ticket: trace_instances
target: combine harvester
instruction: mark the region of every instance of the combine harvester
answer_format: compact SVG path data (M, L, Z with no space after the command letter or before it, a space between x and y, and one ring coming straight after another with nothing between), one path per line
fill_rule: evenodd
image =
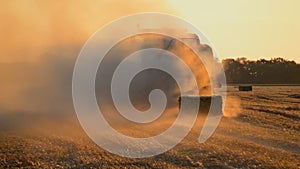
M198 87L197 91L193 91L193 93L199 93L199 95L193 96L182 94L178 97L179 109L184 106L189 108L199 105L198 111L197 118L194 125L193 130L200 135L199 142L203 142L210 137L213 132L216 128L222 116L223 112L223 96L225 92L219 93L214 91L226 91L226 84L225 75L221 73L224 72L220 69L214 69L222 66L216 64L221 64L214 56L213 50L208 44L204 43L200 43L200 39L197 34L193 33L188 33L184 31L168 30L171 32L178 32L180 39L175 39L171 37L158 35L154 34L150 38L148 46L156 46L152 44L154 43L161 44L161 49L171 52L178 56L189 66L191 70L194 74L197 81ZM145 32L152 32L152 29L144 29ZM185 110L187 114L191 114L190 110ZM174 95L169 95L169 97L174 97ZM218 73L220 73L220 80L219 79ZM187 44L189 48L184 45ZM188 50L192 48L192 51ZM152 73L149 70L148 73ZM199 59L198 57L202 57Z
M195 102L199 102L199 114L202 115L207 115L210 109L212 114L222 114L223 105L223 101L222 96L218 95L209 96L207 93L205 95L195 96L182 96L178 97L179 107L180 110L181 102L182 100L186 100L188 105L189 104L195 104ZM190 45L195 51L198 55L205 57L206 61L209 61L211 65L215 64L215 59L213 56L213 51L211 47L205 44L201 44L200 41L199 37L195 34L185 34L180 40ZM209 80L212 82L203 86L200 86L200 94L202 94L201 91L207 90L207 91L215 89L221 89L223 85L216 80L209 79ZM218 103L213 105L213 108L211 105L213 99L214 103ZM209 76L207 72L204 72L207 73L203 75ZM173 46L169 44L167 48L166 47L167 50L169 46ZM214 78L216 77L211 77Z
M223 99L222 94L217 93L217 94L211 91L217 91L216 90L220 91L227 87L226 85L222 86L222 85L217 79L217 74L213 74L215 75L211 78L209 83L202 86L200 86L199 93L201 95L182 95L178 97L178 106L180 110L182 104L186 104L188 106L199 105L198 114L192 131L201 136L198 139L199 142L203 142L212 135L213 132L216 128L223 114ZM209 61L211 65L215 64L215 59L213 56L213 51L211 47L205 44L201 44L199 37L195 34L186 34L188 35L180 39L191 45L198 55L205 57ZM211 92L206 92L202 93L201 91L209 91ZM207 71L204 75L208 76ZM173 46L169 44L168 46ZM189 113L188 111L184 113Z

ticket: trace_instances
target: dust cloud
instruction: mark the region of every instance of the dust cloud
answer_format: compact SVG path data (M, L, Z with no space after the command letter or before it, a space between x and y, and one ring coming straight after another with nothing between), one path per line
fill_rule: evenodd
M0 1L0 37L1 35L0 43L1 47L0 52L0 75L1 79L0 88L0 114L14 113L29 114L44 114L57 116L63 116L69 112L74 112L71 103L71 83L73 67L77 56L86 40L98 29L105 24L113 20L123 16L139 12L152 11L164 12L174 14L174 10L169 8L164 1L148 1L132 0L124 2L114 0L110 1L78 1L70 3L67 1L51 2L31 1L27 2L17 1Z
M102 112L111 125L120 131L125 131L123 128L125 125L127 129L138 129L141 135L135 135L138 133L127 132L124 134L136 137L141 137L146 133L153 133L156 135L170 127L171 123L175 121L178 110L178 98L180 94L187 95L210 95L211 93L210 82L207 71L202 62L198 56L205 57L212 62L214 59L212 51L210 47L204 44L201 44L199 38L194 34L190 34L187 32L181 32L179 28L178 33L183 38L180 40L187 42L192 48L186 46L183 42L163 35L148 33L127 38L117 44L109 51L100 64L96 80L96 95ZM130 84L129 93L131 101L136 108L142 111L149 109L150 105L148 98L150 93L153 89L161 89L165 94L167 98L167 103L165 112L154 122L147 124L140 124L131 122L120 115L114 105L111 94L111 82L114 71L122 60L131 53L146 48L159 48L173 53L185 62L191 70L198 84L199 89L197 91L191 84L192 77L188 77L182 69L182 65L175 60L171 59L167 63L162 60L161 65L163 67L168 67L169 70L173 70L178 73L184 83L184 87L187 92L185 93L181 93L175 80L168 74L160 70L152 69L145 70L137 74ZM142 62L151 62L151 59L147 60L131 60L132 64L138 64ZM177 32L177 29L172 30Z
M241 106L241 101L240 97L236 96L227 96L224 109L223 115L226 117L236 117L240 114L242 109Z
M0 122L3 129L20 126L37 125L38 121L55 121L60 124L66 119L77 119L72 104L72 74L77 55L86 40L99 28L109 22L122 16L138 12L156 11L176 14L174 10L169 8L164 1L135 1L113 1L77 1L70 4L66 1L52 2L31 1L27 2L13 1L2 1L0 7L1 25L0 29L1 37L0 43L2 47L0 51L0 75L1 79L0 90ZM109 89L111 78L114 69L127 53L148 46L130 45L134 41L146 42L153 41L149 45L166 49L180 56L190 67L196 77L200 91L191 88L189 94L211 95L210 82L205 69L196 54L211 58L211 64L215 62L211 48L205 44L200 44L200 40L193 34L179 32L184 34L182 41L187 42L195 51L179 42L168 37L158 37L154 35L149 36L135 37L114 48L107 55L109 59L104 60L98 71L96 82L96 93L98 101L105 104L100 106L106 113L107 120L117 120L117 124L127 124L128 122L120 117L114 108L111 98ZM177 98L180 94L178 87L173 78L167 74L157 70L143 71L135 77L130 88L130 97L133 104L139 109L144 110L149 107L148 96L152 89L158 88L164 91L168 99L167 109L171 111L160 117L157 122L162 122L173 118L177 107ZM180 65L171 60L167 65L180 70ZM183 75L186 80L186 87L190 88L189 82L191 77L187 77Z

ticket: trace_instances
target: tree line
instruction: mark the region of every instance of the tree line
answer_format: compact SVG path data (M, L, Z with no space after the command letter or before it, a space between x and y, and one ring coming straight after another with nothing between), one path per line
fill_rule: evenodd
M280 57L276 58L273 58L269 60L263 59L255 60L257 61L248 60L244 57L240 58L234 59L224 59L222 62L225 71L226 79L228 84L300 84L300 64L298 64L294 61L290 61Z

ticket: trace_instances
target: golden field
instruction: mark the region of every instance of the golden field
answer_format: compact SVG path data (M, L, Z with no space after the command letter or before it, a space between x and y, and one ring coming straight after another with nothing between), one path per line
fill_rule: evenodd
M36 121L24 126L21 125L13 129L2 129L0 140L0 168L114 168L299 168L300 164L300 99L288 97L288 95L300 93L300 86L254 86L253 92L241 92L231 85L228 89L228 95L227 105L222 119L216 131L210 139L202 144L197 143L198 131L194 128L186 138L174 148L167 152L160 155L149 158L137 159L124 158L110 153L100 148L87 137L76 120L71 120L67 122L62 121L39 123Z

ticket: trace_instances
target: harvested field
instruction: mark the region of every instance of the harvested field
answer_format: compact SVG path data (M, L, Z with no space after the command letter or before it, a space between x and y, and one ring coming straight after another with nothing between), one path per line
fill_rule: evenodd
M133 159L120 157L112 154L100 148L87 137L76 120L49 122L42 121L13 128L8 124L1 127L0 148L0 168L12 168L16 167L31 168L299 168L300 164L300 99L288 96L300 93L300 86L264 86L262 87L254 86L252 92L239 92L234 87L229 87L228 98L228 104L239 104L226 109L225 115L222 119L215 133L209 140L202 144L196 143L200 129L196 126L193 130L179 145L167 152L154 157L141 159ZM234 116L227 116L227 114L234 114Z

